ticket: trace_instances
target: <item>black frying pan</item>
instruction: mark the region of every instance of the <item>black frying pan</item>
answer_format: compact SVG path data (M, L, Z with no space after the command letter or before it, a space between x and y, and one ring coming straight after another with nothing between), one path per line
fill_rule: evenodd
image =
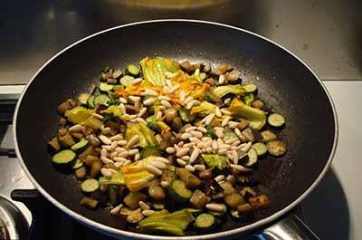
M261 96L274 110L286 116L287 124L281 135L289 147L285 157L260 161L258 175L265 191L271 196L272 206L257 213L254 219L243 223L228 221L216 234L188 237L184 239L204 239L214 237L223 237L256 229L284 215L306 197L321 179L329 166L335 149L337 136L337 124L335 112L327 91L312 71L300 60L285 49L266 39L241 29L214 23L184 20L161 20L125 25L101 32L84 39L72 45L58 54L45 64L32 79L19 101L14 119L14 133L17 153L28 175L33 181L38 190L50 201L65 212L82 222L105 233L115 236L161 239L161 237L134 233L119 230L119 220L115 219L103 210L91 211L80 206L81 193L74 176L61 174L52 166L50 158L46 150L47 141L57 129L58 116L56 112L56 106L65 99L86 91L97 81L97 77L102 66L111 64L122 68L128 63L136 62L145 56L160 55L176 59L207 60L213 63L228 63L243 71L243 80L256 82Z

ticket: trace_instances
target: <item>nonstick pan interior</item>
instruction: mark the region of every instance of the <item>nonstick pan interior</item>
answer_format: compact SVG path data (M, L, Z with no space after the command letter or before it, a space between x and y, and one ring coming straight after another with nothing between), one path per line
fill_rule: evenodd
M17 112L15 129L18 150L25 165L31 175L43 192L47 192L61 208L70 210L96 222L122 229L122 222L102 210L94 211L83 208L79 204L82 195L74 175L60 173L52 166L50 157L46 149L47 140L56 133L58 117L56 106L65 99L74 96L91 88L103 66L108 65L123 67L128 63L136 62L146 56L163 56L176 59L207 60L213 63L227 63L242 71L244 81L253 81L258 85L259 95L276 112L283 114L288 121L282 132L282 139L288 143L288 152L284 157L278 158L268 157L260 161L256 176L261 180L261 189L271 196L272 205L256 214L255 218L245 222L229 221L216 231L222 231L251 224L283 210L307 191L324 169L333 151L336 128L333 108L324 89L310 70L297 59L286 51L264 39L246 32L223 26L198 22L165 21L131 25L126 27L118 28L99 34L72 46L52 60L36 75L23 96Z

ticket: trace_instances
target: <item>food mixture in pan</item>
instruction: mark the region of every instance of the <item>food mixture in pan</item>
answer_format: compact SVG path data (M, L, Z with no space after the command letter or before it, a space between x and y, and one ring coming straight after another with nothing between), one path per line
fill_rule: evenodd
M270 199L248 178L254 171L258 171L258 161L277 161L267 155L278 157L286 153L286 144L278 138L278 134L285 123L285 118L280 114L267 112L262 97L257 94L257 86L252 82L244 83L238 70L227 64L212 66L208 63L191 63L186 60L179 63L173 60L161 57L151 58L146 57L140 61L140 65L130 64L124 69L105 67L100 74L100 82L92 91L64 101L57 109L61 116L57 136L48 142L52 152L52 161L56 167L72 169L80 183L78 188L85 194L80 204L91 209L104 208L111 214L126 219L130 228L143 232L171 235L184 235L186 230L194 229L199 232L213 231L222 224L222 219L230 214L232 218L242 220L270 204Z

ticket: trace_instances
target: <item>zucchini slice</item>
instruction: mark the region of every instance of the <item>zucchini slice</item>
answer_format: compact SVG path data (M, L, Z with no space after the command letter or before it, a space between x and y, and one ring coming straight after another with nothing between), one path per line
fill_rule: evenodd
M195 221L194 225L196 228L204 230L209 229L214 225L216 221L215 217L211 214L207 213L203 213L199 215L198 215Z
M271 114L270 114L268 118L268 124L273 127L282 127L285 123L285 119L282 115L275 113Z
M79 152L85 149L87 146L89 142L89 141L83 138L80 141L72 146L71 145L71 150L76 151L74 152Z
M99 90L103 92L107 92L112 90L114 87L114 85L108 84L104 82L101 82L99 85Z
M83 166L85 164L79 159L77 159L74 164L72 168L75 169L77 169Z
M192 195L192 191L186 188L186 186L184 182L180 180L177 180L173 181L168 189L169 190L169 194L172 196L175 201L182 203L184 203L188 201Z
M244 90L248 93L252 93L256 91L257 90L257 86L255 84L251 83L244 85L243 86Z
M94 104L95 106L102 105L108 106L111 102L112 101L110 97L108 95L104 94L100 94L100 95L95 96L94 100Z
M135 79L134 77L127 75L123 76L120 80L121 85L128 87L127 86L131 84L132 84L132 83Z
M78 99L79 103L83 105L87 104L87 102L89 98L91 95L88 93L81 93L80 95L79 93Z
M131 75L135 77L139 76L140 72L139 68L134 64L129 64L126 68L126 74L127 74Z
M88 193L96 191L99 187L99 184L98 180L97 180L93 178L89 178L91 179L86 179L86 180L82 182L80 186L82 191Z
M94 102L95 96L92 95L88 98L87 102L87 106L92 109L95 107Z
M286 146L286 144L279 140L274 140L267 143L267 149L270 154L274 156L281 156L285 154L287 149Z
M255 149L253 148L252 148L248 151L247 156L248 154L248 159L243 165L247 166L245 167L250 167L256 164L258 159L258 155Z
M144 147L141 153L142 158L145 158L151 156L160 156L160 151L158 147L154 145L149 145Z
M63 165L71 163L76 157L76 153L73 151L69 149L65 149L67 150L63 150L55 154L52 158L52 162L56 164Z
M267 146L263 143L260 142L253 144L252 147L256 152L258 156L262 156L266 154L267 152Z

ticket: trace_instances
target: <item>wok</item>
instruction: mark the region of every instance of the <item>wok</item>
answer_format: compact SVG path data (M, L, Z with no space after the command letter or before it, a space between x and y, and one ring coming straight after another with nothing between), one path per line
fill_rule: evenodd
M312 239L317 238L311 233L307 233L305 228L295 216L291 217L287 214L314 189L329 168L336 147L337 135L337 120L335 110L329 95L322 83L307 65L286 49L261 36L238 28L217 23L191 20L157 20L124 25L105 30L85 38L71 45L50 59L35 75L26 88L18 102L14 118L14 137L17 154L26 172L42 195L61 210L83 223L106 234L122 238L151 239L205 239L238 236L257 229L265 229L263 235L269 239L280 239L291 234L292 239ZM145 56L159 55L177 59L187 58L193 61L205 60L214 63L228 63L241 70L243 80L255 82L263 99L271 106L273 111L281 113L286 117L287 123L281 137L288 142L288 152L283 158L261 160L257 173L264 191L271 197L272 203L270 207L256 213L255 218L245 222L226 221L215 233L202 235L190 232L191 236L182 237L156 236L120 230L119 221L103 210L91 211L80 206L81 192L74 176L59 173L51 164L50 156L46 150L47 140L56 132L58 117L56 106L65 99L89 90L98 79L99 70L106 64L124 68L127 63L136 62ZM273 225L282 216L282 220Z

